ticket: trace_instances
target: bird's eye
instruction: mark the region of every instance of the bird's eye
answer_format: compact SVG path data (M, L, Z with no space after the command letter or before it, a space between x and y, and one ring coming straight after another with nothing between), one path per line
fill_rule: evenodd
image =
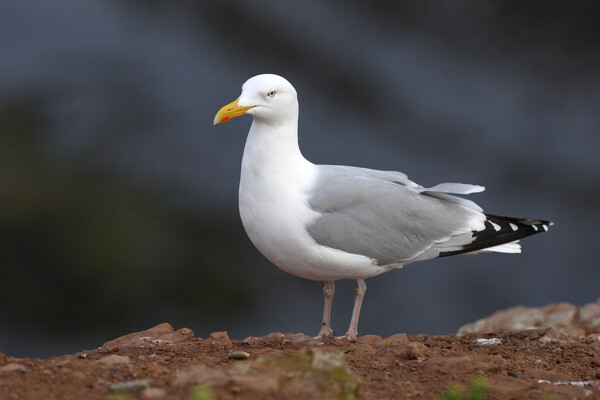
M274 97L276 93L276 91L272 91L266 94L268 95L266 96L270 97Z

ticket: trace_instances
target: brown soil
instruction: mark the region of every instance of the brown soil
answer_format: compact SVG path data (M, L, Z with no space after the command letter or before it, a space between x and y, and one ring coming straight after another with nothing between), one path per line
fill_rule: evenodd
M149 330L128 335L106 343L98 349L48 359L14 358L0 353L0 399L96 399L106 397L137 399L222 399L341 398L392 399L409 398L430 399L438 397L452 384L468 385L474 377L481 376L487 381L490 397L500 399L539 399L550 393L552 399L600 398L600 340L594 336L582 337L567 336L551 328L515 332L503 331L495 333L439 336L398 334L384 339L373 335L361 336L356 343L335 339L323 345L302 334L273 333L263 337L229 341L226 332L215 332L205 339L196 337L187 327L174 332L169 324L162 324ZM301 364L293 364L294 357L304 357ZM480 338L497 340L485 343L476 343Z

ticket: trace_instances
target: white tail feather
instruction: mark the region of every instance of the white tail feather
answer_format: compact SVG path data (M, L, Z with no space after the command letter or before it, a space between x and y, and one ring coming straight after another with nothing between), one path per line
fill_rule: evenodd
M521 253L521 246L518 240L512 242L506 243L496 246L487 248L473 252L467 254L475 254L483 252L489 252L512 253Z

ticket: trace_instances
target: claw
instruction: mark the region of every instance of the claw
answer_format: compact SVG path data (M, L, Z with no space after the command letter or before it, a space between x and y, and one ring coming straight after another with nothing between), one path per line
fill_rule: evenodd
M335 337L339 340L346 341L347 341L351 343L355 343L357 341L357 337L355 336L350 335L346 334L347 335Z
M329 338L334 337L335 333L334 332L331 328L324 326L323 326L321 330L317 336L313 337L313 339L321 341L323 341Z

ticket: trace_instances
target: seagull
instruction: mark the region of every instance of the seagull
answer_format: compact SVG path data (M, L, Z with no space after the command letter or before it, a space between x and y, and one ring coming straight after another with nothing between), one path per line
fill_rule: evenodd
M405 173L348 166L313 164L302 155L298 143L299 108L296 90L285 78L273 74L263 74L252 77L243 84L240 97L219 110L214 119L214 125L245 114L254 118L247 137L242 159L239 192L239 211L244 228L255 247L270 261L285 272L306 279L324 281L324 309L321 329L315 339L322 340L335 336L330 324L331 306L335 288L334 280L355 279L355 299L349 329L343 338L356 342L361 305L366 291L365 279L419 261L452 255L484 252L521 253L519 239L548 230L552 222L487 214L475 202L454 195L464 195L484 191L482 186L457 183L443 183L427 188L409 180Z

